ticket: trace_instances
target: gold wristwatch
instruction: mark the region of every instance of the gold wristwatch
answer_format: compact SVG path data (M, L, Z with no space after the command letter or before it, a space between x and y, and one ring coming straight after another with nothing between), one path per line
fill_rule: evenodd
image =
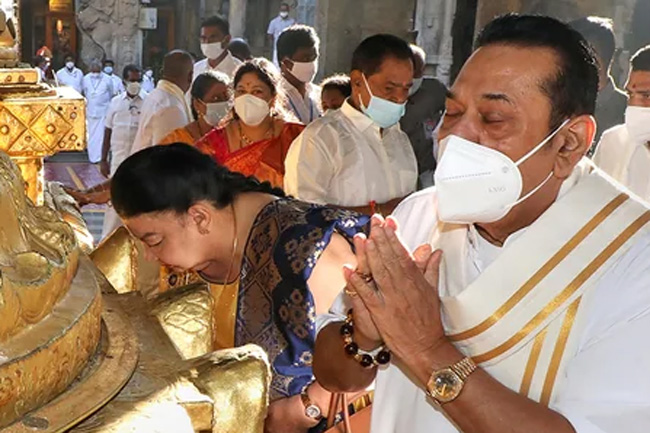
M321 409L311 400L307 392L307 386L302 391L300 395L301 400L303 404L305 410L304 411L305 416L312 419L316 421L320 421L323 417Z
M433 372L427 384L426 389L428 395L438 404L448 403L456 399L460 394L464 386L466 378L478 368L471 358L467 357L453 365Z

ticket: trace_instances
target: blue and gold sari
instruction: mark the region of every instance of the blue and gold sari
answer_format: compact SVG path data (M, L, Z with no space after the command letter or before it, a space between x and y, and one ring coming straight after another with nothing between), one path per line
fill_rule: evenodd
M258 215L251 230L244 254L240 276L235 318L234 345L256 344L266 350L272 367L273 375L270 393L271 400L296 395L312 382L312 355L316 338L314 297L306 284L320 256L328 245L334 233L338 233L350 241L354 235L367 229L369 218L353 212L315 205L285 198L269 203Z

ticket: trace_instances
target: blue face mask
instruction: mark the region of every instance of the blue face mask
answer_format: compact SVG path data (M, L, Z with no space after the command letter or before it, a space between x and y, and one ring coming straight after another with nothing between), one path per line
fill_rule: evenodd
M405 113L405 107L406 103L402 104L398 104L382 98L377 97L373 95L366 78L364 74L363 76L364 82L368 91L371 96L370 104L365 107L359 95L360 106L363 113L367 116L374 122L382 128L387 128L398 123Z

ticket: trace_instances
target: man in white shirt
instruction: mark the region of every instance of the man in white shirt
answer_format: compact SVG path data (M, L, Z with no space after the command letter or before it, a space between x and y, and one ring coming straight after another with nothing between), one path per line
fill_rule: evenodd
M280 10L279 15L270 21L267 32L268 41L272 44L273 54L273 63L279 68L277 48L276 43L281 33L287 28L297 23L296 20L289 16L290 8L287 3L282 3L280 6Z
M151 93L155 88L155 81L153 68L150 67L146 68L143 75L142 88L146 93Z
M113 86L114 95L116 95L124 92L125 90L122 80L120 77L114 74L114 70L115 66L113 60L108 59L103 62L103 72L111 78Z
M312 82L318 70L319 38L314 28L302 25L295 25L288 28L281 33L277 41L277 49L282 77L282 86L286 94L286 109L297 117L303 124L307 125L318 118L322 112L320 105L321 89Z
M650 201L650 47L645 47L638 51L631 60L631 70L626 87L628 98L628 105L625 116L625 123L614 127L604 132L594 154L594 163L607 173L646 201Z
M162 78L158 83L156 89L149 94L142 108L139 127L132 147L131 154L140 150L157 144L171 132L190 123L192 118L190 108L185 97L186 92L190 89L193 76L193 57L188 53L181 50L173 50L165 56L163 62Z
M352 95L339 110L330 111L324 116L311 123L293 143L285 160L285 189L287 193L306 201L349 208L365 213L379 212L389 214L404 197L415 190L417 181L417 162L407 136L400 128L398 123L405 110L405 105L413 79L413 57L408 43L393 35L376 35L364 40L354 52L350 76L352 87Z
M348 324L328 323L318 334L313 367L317 380L329 390L350 392L365 387L376 377L371 433L451 433L645 433L650 419L650 351L645 343L650 325L650 212L647 206L623 193L583 160L596 132L594 112L598 87L598 65L582 37L563 23L548 17L508 15L493 20L479 35L476 51L464 66L449 93L441 135L443 152L436 174L436 186L409 197L388 221L374 217L370 238L356 237L357 267L345 269L348 287L331 312L341 320L346 316L345 303L353 307ZM376 353L383 343L392 355ZM398 224L405 250L396 234ZM375 363L390 364L377 370Z
M100 162L104 132L104 122L105 116L114 93L112 79L107 75L101 72L101 63L97 60L92 60L90 67L90 72L84 77L82 89L87 101L86 111L87 115L88 137L87 150L90 163L96 163Z
M82 93L83 89L83 81L84 75L82 71L75 66L75 61L73 56L69 55L65 59L65 66L59 70L56 74L59 85L63 85L68 86L74 88L77 92Z
M125 92L114 97L109 107L105 121L105 130L100 170L105 177L112 177L119 166L131 153L131 148L139 126L141 113L146 94L141 88L142 74L140 68L135 65L127 65L124 69L123 73L125 88ZM120 220L113 208L109 207L105 214L102 238L108 235L121 224Z
M194 67L194 79L203 72L210 71L222 72L232 79L237 68L243 63L231 54L228 49L231 39L229 23L226 19L218 16L214 16L207 19L202 23L200 36L201 42L201 49L206 58L196 63Z

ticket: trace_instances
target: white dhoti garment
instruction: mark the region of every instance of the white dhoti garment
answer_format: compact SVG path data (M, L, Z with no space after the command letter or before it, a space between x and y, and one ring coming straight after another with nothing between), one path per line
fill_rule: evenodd
M105 127L105 117L88 117L87 121L88 129L88 136L87 149L89 161L92 163L97 163L101 161L103 143Z
M646 341L650 323L650 212L646 206L619 190L597 172L589 174L583 165L565 183L559 199L529 227L512 236L493 258L476 251L478 236L473 226L444 224L436 221L435 190L426 190L407 199L396 212L403 239L411 250L427 241L443 251L440 282L443 323L449 338L457 348L505 386L564 415L579 433L643 432L650 424L650 353ZM427 397L421 385L412 381L396 362L378 373L371 433L455 433L459 431ZM332 311L341 314L336 303Z

